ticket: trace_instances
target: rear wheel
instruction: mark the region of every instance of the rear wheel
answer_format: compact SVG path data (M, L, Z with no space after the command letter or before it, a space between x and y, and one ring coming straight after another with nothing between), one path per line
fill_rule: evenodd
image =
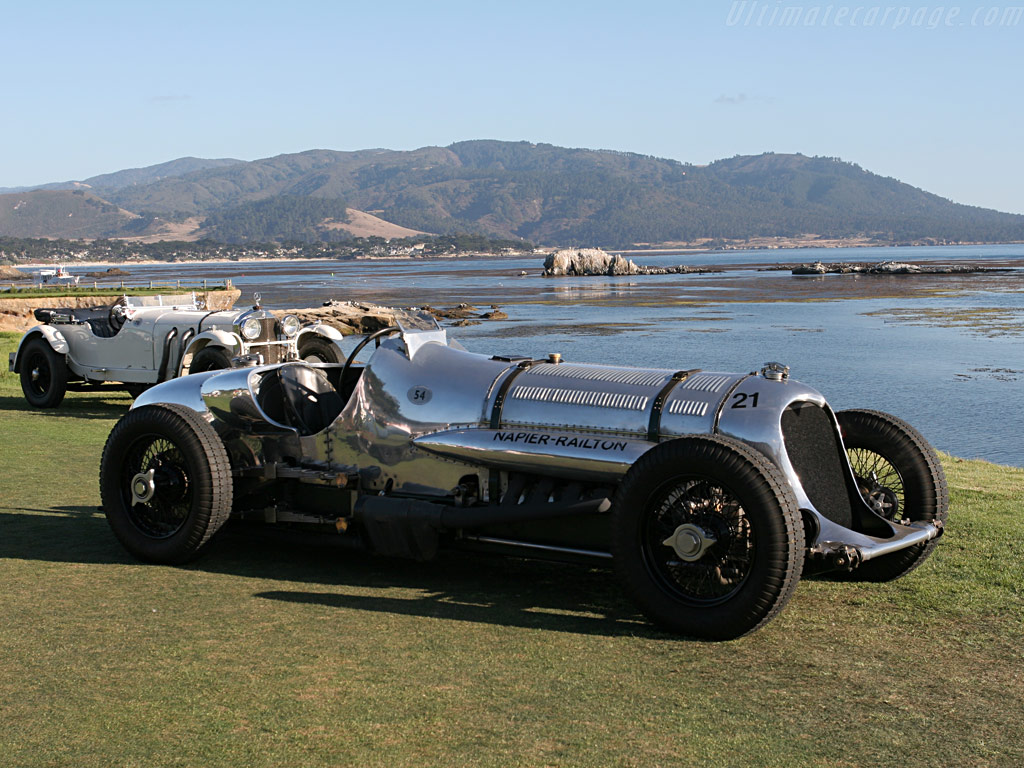
M61 403L66 393L68 372L65 356L55 352L46 340L40 337L36 337L27 343L20 362L20 380L23 392L28 403L36 408L53 408Z
M946 520L948 512L948 489L940 462L933 448L911 425L891 415L872 410L846 410L836 414L852 469L862 496L877 514L892 522L906 524L919 521ZM920 565L935 548L937 541L933 540L865 562L852 572L840 576L852 580L882 582L896 579Z
M115 536L132 555L141 560L169 564L181 563L193 558L228 518L232 503L232 476L228 455L214 428L193 411L182 406L166 404L141 407L129 412L115 425L104 448L100 470L100 488L104 511Z
M804 532L796 499L778 469L766 457L738 441L715 436L692 436L660 444L637 461L620 484L613 501L612 544L615 566L628 594L653 621L675 632L706 639L723 640L737 638L763 625L782 609L798 585L804 549Z
M231 358L225 350L219 347L213 347L207 346L195 354L189 369L189 373L196 373L213 370L225 369L231 367Z

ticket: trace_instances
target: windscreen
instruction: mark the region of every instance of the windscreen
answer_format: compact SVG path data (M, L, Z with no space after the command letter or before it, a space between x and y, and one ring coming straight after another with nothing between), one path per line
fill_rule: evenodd
M195 296L192 292L187 294L158 295L144 296L128 296L124 297L126 306L134 308L153 307L163 306L190 309L198 309Z
M432 314L426 311L413 308L408 309L396 309L394 313L396 323L403 331L414 330L436 330L440 328L439 324Z

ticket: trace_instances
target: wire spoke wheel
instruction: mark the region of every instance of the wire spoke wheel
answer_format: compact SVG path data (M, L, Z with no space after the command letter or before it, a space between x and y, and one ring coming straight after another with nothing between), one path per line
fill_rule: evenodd
M906 494L903 481L897 468L880 454L864 448L848 448L847 454L862 496L876 513L888 520L897 523L909 524L910 520L903 517L903 513L906 508Z
M185 523L191 509L193 497L193 483L187 460L177 445L158 435L147 435L138 439L129 447L121 475L122 499L128 510L128 518L144 534L153 538L166 538L178 532ZM139 491L134 487L141 477L150 477L151 492Z
M864 501L879 516L895 524L908 525L915 522L936 521L945 522L948 512L948 488L939 459L927 441L910 425L891 415L872 410L847 410L836 413L852 471ZM921 564L934 549L938 540L933 540L867 561L849 574L838 573L835 577L849 580L883 582L901 577Z
M804 554L804 530L795 496L779 469L767 457L739 441L719 436L694 435L661 443L646 453L630 468L614 495L612 511L612 550L615 567L626 592L649 618L663 627L688 636L714 640L732 639L753 631L771 619L784 607L798 585Z
M754 557L754 534L748 518L734 493L723 486L705 479L681 479L670 485L653 504L651 513L645 520L645 559L654 576L666 588L688 603L711 605L727 599L739 589L750 572ZM679 539L680 528L686 544L696 541L680 555L675 544ZM686 552L695 552L702 542L708 544L696 560Z
M216 430L196 412L180 405L162 404L139 407L128 412L114 427L105 445L100 470L100 490L107 519L116 537L131 554L142 560L164 563L182 563L195 556L227 519L232 505L232 478L229 457Z

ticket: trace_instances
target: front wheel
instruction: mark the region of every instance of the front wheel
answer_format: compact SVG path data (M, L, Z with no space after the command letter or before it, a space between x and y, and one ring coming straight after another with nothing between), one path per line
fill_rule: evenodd
M62 402L66 393L68 372L65 356L55 352L45 339L38 337L28 342L22 356L20 364L20 380L23 392L28 403L37 408L55 408Z
M213 427L192 410L179 405L166 404L140 407L120 418L109 436L103 451L100 469L100 488L103 508L114 534L129 553L141 560L167 564L178 564L193 558L228 518L232 504L232 475L227 451Z
M189 368L189 373L196 373L214 370L226 369L231 367L231 358L225 350L219 347L206 346L194 355L192 362Z
M336 345L326 338L315 336L302 344L299 351L299 355L302 360L309 363L337 363L341 362L341 356Z
M869 410L845 410L836 414L849 460L862 497L875 512L889 521L900 524L937 520L945 523L948 512L948 490L941 464L934 450L916 430L904 421L885 413ZM883 582L901 577L921 564L935 548L937 541L933 540L865 562L843 578L860 581Z
M649 618L670 630L701 639L728 640L747 634L773 618L786 604L798 584L804 551L804 531L796 499L778 468L760 453L738 441L716 436L693 436L662 443L648 452L631 467L614 495L612 516L612 547L616 569L627 592Z

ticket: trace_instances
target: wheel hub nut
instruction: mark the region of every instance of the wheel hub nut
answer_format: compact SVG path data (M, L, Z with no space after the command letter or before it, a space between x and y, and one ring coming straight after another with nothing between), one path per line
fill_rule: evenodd
M661 543L672 548L680 559L686 562L694 562L700 559L709 547L716 543L716 539L710 536L700 527L691 523L678 526L673 535Z
M133 478L131 483L132 499L132 507L139 503L146 503L152 499L155 493L155 483L154 479L155 469L150 468L148 471L136 474Z

